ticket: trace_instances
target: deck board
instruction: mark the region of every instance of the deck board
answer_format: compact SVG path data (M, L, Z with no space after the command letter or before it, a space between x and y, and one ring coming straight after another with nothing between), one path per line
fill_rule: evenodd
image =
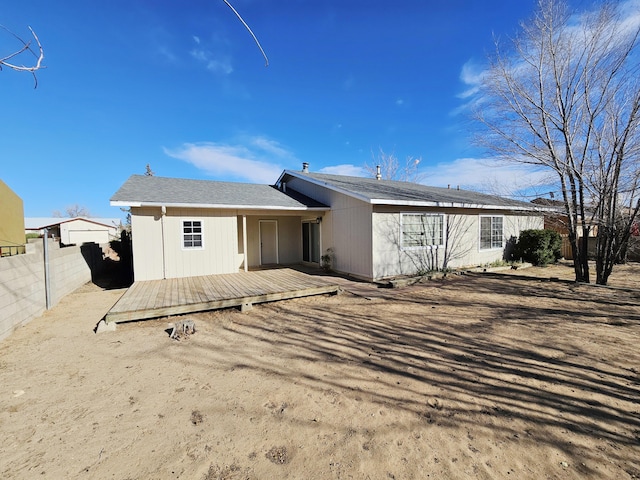
M340 288L338 284L323 278L316 277L288 268L282 268L238 273L174 279L135 282L105 316L106 322L120 322L153 318L238 306L249 303L259 303L312 295L338 292Z

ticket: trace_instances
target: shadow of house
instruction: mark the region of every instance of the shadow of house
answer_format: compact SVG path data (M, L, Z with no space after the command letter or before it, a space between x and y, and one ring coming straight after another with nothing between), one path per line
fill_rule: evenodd
M107 289L116 289L129 287L133 282L133 275L131 259L131 246L130 237L123 231L123 239L118 241L113 241L107 245L101 246L95 243L85 243L80 246L81 253L91 272L91 281L102 288Z

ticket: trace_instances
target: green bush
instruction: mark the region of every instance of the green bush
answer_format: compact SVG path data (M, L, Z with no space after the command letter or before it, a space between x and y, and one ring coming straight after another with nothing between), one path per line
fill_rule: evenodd
M530 230L525 230L521 232L514 250L514 257L531 263L537 266L544 266L558 261L561 257L561 247L562 241L559 233L552 230L538 230L532 229Z

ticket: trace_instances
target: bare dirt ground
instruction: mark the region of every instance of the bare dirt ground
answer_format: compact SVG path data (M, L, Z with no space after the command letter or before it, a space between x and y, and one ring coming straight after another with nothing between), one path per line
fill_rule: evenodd
M168 338L166 319L119 325L116 332L94 335L93 327L123 292L88 284L0 343L0 477L10 479L368 479L619 479L640 478L640 294L638 281L640 265L619 267L611 283L625 289L601 288L548 279L572 277L568 266L508 271L507 275L481 274L457 276L401 289L377 291L370 299L350 294L299 299L257 306L248 313L228 310L188 316L196 322L197 333L177 342Z

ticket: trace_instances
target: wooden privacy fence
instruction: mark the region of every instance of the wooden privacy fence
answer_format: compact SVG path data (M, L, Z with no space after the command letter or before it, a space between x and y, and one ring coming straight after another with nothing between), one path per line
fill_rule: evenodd
M571 246L568 234L561 234L562 241L561 248L561 254L564 259L569 260L573 260L573 258Z
M640 237L636 236L632 236L629 240L629 244L627 258L628 261L636 262L640 262ZM568 260L573 260L572 252L568 234L561 234L562 240L561 251L562 257ZM597 238L593 237L589 237L588 242L588 254L589 258L593 259L595 252Z

